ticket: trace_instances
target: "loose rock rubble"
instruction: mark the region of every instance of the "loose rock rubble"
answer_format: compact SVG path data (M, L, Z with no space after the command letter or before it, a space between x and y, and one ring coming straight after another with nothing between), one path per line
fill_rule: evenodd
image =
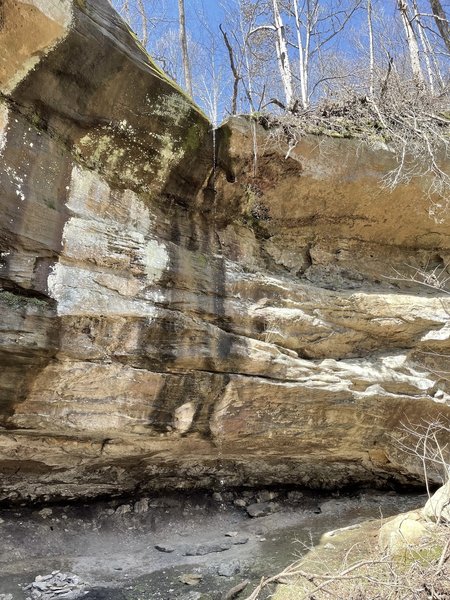
M185 556L203 556L209 554L223 552L231 549L233 543L226 541L214 543L207 543L196 545L190 545L185 548L183 554Z
M184 574L178 577L178 579L180 582L190 586L194 586L198 584L202 579L203 578L201 574L193 573L187 573L189 574Z
M249 505L247 508L247 512L249 516L253 518L266 516L275 512L279 509L279 504L272 502L260 502Z
M148 512L149 508L149 499L147 498L142 498L134 504L134 508L133 509L134 513L139 514L144 514Z
M48 575L38 575L33 582L25 587L24 590L29 592L29 596L27 596L27 600L54 600L58 599L71 600L75 600L83 597L87 592L87 584L81 580L78 576L70 573L63 573L59 571L54 571Z
M238 559L233 559L233 560L225 562L219 564L217 568L217 572L219 576L228 577L232 577L237 574L241 572L241 563Z
M165 553L179 552L184 556L204 556L210 554L224 552L231 549L232 546L243 545L249 541L249 537L236 534L236 537L227 536L231 539L224 540L220 540L216 542L207 542L199 544L182 544L177 546L173 546L169 544L161 543L156 544L154 548L160 552Z

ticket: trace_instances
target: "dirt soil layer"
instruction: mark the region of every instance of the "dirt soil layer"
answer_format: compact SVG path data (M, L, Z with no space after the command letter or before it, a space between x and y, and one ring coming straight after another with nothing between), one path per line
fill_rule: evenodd
M0 511L0 599L11 600L51 600L55 598L84 598L88 600L218 600L225 597L229 590L245 580L250 580L243 597L249 593L262 574L271 575L318 544L324 532L388 516L423 505L424 497L416 495L399 495L392 493L366 492L351 496L319 496L304 491L242 490L237 492L173 495L154 498L137 498L79 505L54 505L50 507L4 509ZM85 586L76 591L61 584L51 586L55 578L65 578L56 572L76 575Z

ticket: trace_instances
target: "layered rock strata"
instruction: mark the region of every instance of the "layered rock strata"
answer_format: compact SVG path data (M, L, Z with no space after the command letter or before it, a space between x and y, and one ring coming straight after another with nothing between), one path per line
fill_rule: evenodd
M391 192L381 188L380 179L394 164L388 150L368 150L349 140L307 137L293 149L247 118L232 119L214 137L207 119L152 62L106 0L64 1L5 1L1 20L0 113L1 292L0 385L0 498L19 501L85 497L134 491L226 485L292 484L329 488L356 483L381 485L422 481L422 463L398 442L405 426L450 417L448 358L450 348L449 297L442 289L410 281L419 271L429 284L450 266L449 221L437 223L431 219L425 181L408 183ZM428 475L438 481L440 472L431 468Z

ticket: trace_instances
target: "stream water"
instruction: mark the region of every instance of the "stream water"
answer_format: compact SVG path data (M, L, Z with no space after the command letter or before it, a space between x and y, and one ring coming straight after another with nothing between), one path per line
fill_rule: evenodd
M311 493L298 491L241 491L218 494L179 494L150 499L136 505L136 499L86 504L0 510L0 594L11 594L13 600L25 600L31 596L23 588L39 575L44 576L56 570L73 573L88 583L85 600L219 600L231 587L249 578L248 593L263 574L273 574L319 543L325 532L355 524L370 519L378 519L423 505L425 499L416 495L399 495L391 493L367 492L345 497L318 496ZM252 503L273 496L274 512L262 517L250 518L245 507L234 504Z

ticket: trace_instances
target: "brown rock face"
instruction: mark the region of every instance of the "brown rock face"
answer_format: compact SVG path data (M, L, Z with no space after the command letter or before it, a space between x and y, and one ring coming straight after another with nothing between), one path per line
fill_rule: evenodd
M11 500L71 498L166 488L212 487L221 480L227 485L296 484L330 488L355 483L418 482L423 478L420 461L403 451L395 439L404 424L450 418L447 356L450 349L449 296L438 290L389 278L397 271L408 277L418 269L432 276L448 268L450 253L449 224L433 221L419 181L388 192L380 187L380 177L390 169L390 153L363 150L350 140L307 138L286 157L287 148L246 119L235 119L221 128L216 149L207 119L149 59L106 0L69 1L21 0L4 3L1 25L0 182L0 307L0 498ZM259 148L257 164L252 163L254 138Z

